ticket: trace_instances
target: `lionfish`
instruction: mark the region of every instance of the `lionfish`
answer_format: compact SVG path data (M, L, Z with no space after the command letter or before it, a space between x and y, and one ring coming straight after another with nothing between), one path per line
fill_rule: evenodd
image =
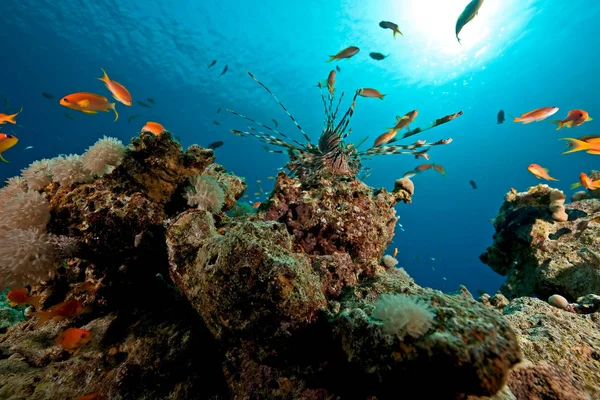
M280 131L230 109L227 111L260 126L273 134L265 133L249 126L249 131L231 130L236 136L250 136L270 145L282 147L286 149L291 160L284 166L290 171L290 175L296 177L305 182L321 177L347 177L352 178L362 171L366 173L369 169L362 166L362 160L374 155L397 154L419 154L424 148L451 143L452 139L445 139L429 143L424 140L420 140L410 145L377 145L363 151L357 150L367 138L363 139L357 146L351 143L346 144L345 140L353 130L348 127L355 110L357 97L362 89L357 90L351 102L350 106L338 122L336 122L340 106L344 96L343 92L334 108L334 90L327 91L328 98L324 95L323 85L318 85L321 89L321 97L325 111L325 127L321 134L317 143L313 143L301 126L274 93L251 73L247 71L250 77L266 90L286 113L304 138L307 143L302 143L292 138ZM425 128L417 128L406 133L401 137L390 140L387 144L403 139L452 120L461 115L462 111L435 120ZM284 151L270 149L265 146L266 151L284 154Z

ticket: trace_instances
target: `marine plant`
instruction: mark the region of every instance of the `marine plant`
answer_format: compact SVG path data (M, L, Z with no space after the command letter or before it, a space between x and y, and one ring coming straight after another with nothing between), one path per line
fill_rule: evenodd
M248 72L251 78L264 88L277 102L283 109L304 137L306 143L302 143L276 129L237 112L229 109L227 111L254 123L274 134L269 134L249 127L249 131L233 130L230 131L238 136L250 136L270 145L286 148L290 159L286 166L292 176L296 176L304 182L309 182L319 177L354 177L360 172L368 172L367 168L363 167L362 160L373 155L394 154L410 154L414 155L425 148L450 143L452 139L444 139L434 142L429 142L421 140L409 145L375 145L364 151L357 150L364 140L357 145L344 142L353 130L348 127L355 110L357 97L362 93L363 89L358 89L352 99L350 106L338 122L337 118L340 106L344 96L343 92L334 108L335 91L329 88L327 100L322 89L321 96L325 110L325 126L319 137L318 143L313 143L310 138L283 104L268 87L258 80L252 73ZM424 128L417 128L406 133L399 138L390 140L387 144L403 139L450 121L461 115L462 111L436 120ZM284 153L284 151L268 149L274 153ZM318 85L323 89L324 85ZM281 136L281 139L273 135Z

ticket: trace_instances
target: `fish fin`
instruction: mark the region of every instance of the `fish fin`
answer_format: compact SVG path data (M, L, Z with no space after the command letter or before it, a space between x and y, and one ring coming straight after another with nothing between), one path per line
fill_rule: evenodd
M95 114L98 112L91 110L79 110L82 112L89 114Z
M559 140L565 140L569 141L572 146L573 147L569 150L565 151L561 154L566 154L579 151L586 150L590 149L590 144L584 141L579 140L574 138L562 138ZM588 153L592 154L594 153L591 153L588 151Z
M592 117L588 117L586 120L587 123L587 121L591 121L594 119Z
M17 303L9 301L9 306L13 308L18 305L17 304Z
M600 180L595 180L597 181L593 181L592 184L595 189L600 189Z
M565 125L563 121L561 120L554 120L550 122L558 124L557 125L556 131L557 130L559 130Z
M379 98L379 99L384 100L384 97L387 95L385 94L381 94Z
M565 127L569 128L573 127L573 122L575 121L568 121L563 124Z
M76 103L79 107L83 107L84 108L88 106L89 104L89 100L85 99L84 100L80 100L80 101Z
M111 81L110 80L106 72L102 67L101 69L103 73L103 77L97 79L107 84Z
M396 38L396 34L398 33L402 36L403 36L402 32L398 29L394 29L393 32L393 37Z
M41 296L30 296L29 299L28 304L32 305L33 306L38 310L41 309L41 305L40 300L41 300Z
M331 62L335 60L336 60L336 56L330 56L330 59L325 62Z
M9 163L10 162L6 160L1 154L0 152L0 161L5 163Z
M585 142L590 143L600 143L600 138L592 138L594 139L586 140L585 141Z
M582 183L576 182L578 183L573 183L570 188L573 189L575 189L583 185L580 184Z
M534 120L522 120L518 122L522 122L524 124L528 124L536 121Z
M115 115L115 117L114 121L117 121L119 116L117 111L116 108L116 103L110 103L110 108L114 111Z
M589 154L599 155L600 153L600 151L599 151L590 150L586 152Z
M549 175L549 180L555 181L559 181L559 180L550 176Z

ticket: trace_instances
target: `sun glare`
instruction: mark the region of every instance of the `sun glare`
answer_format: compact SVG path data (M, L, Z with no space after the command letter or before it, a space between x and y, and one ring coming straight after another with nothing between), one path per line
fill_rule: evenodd
M503 24L510 15L510 10L515 8L512 0L485 0L478 14L474 19L464 26L459 35L461 43L457 40L455 32L456 21L470 0L416 0L399 2L394 0L388 3L388 13L390 20L402 21L401 28L404 34L403 39L409 43L415 58L410 76L417 81L426 79L431 83L440 84L457 77L457 71L465 72L476 69L484 69L487 62L497 48L495 39L506 35ZM515 21L511 21L513 27Z

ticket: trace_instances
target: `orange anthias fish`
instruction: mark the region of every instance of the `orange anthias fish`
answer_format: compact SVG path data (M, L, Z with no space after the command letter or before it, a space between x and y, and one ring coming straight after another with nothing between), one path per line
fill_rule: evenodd
M378 90L371 88L361 88L357 90L358 95L369 98L378 98L382 100L383 100L386 95L385 94L381 94Z
M110 103L106 97L97 94L86 92L79 92L77 93L69 94L60 100L61 105L74 110L89 114L95 114L99 111L104 112L108 112L112 109L115 114L115 121L118 121L118 114L115 107L115 103Z
M100 396L98 394L94 393L87 395L78 397L73 400L101 400Z
M262 203L260 201L256 201L258 202L255 202L252 206L253 209L257 209Z
M589 190L593 190L600 189L600 180L593 181L588 175L582 172L581 174L580 172L580 182L571 185L571 189L574 189L578 187L582 186Z
M327 85L329 92L332 96L335 90L335 86L334 88L336 77L336 70L332 70L329 74L327 80Z
M373 145L373 147L375 147L379 146L388 142L396 136L397 132L396 130L392 130L385 133L384 133L377 137Z
M530 164L528 167L528 171L530 172L539 179L542 178L549 180L557 181L559 180L554 178L549 175L549 170L540 166L541 165L535 164Z
M393 257L396 258L398 253L398 248L394 248Z
M434 170L438 172L443 175L445 175L445 170L443 166L439 164L435 164L435 162L432 166Z
M434 166L431 164L426 163L418 166L413 170L419 172L420 172L428 170L432 168Z
M398 33L403 36L402 32L399 30L398 25L392 22L388 21L381 21L379 24L380 27L385 29L389 29L393 30L393 34L394 38L396 38L396 34L398 34Z
M149 121L142 127L141 132L150 132L156 135L159 135L163 133L163 132L167 130L161 124L156 122Z
M558 124L557 131L564 127L570 128L574 126L580 126L585 122L593 120L586 111L582 110L572 110L569 111L566 119L562 120L554 120L553 122Z
M336 54L329 57L331 58L326 62L330 62L335 60L339 60L347 58L350 58L358 53L361 50L357 47L355 46L351 46L342 50Z
M2 153L7 150L14 146L18 142L18 138L12 135L8 135L3 133L0 133L0 161L7 163L9 162L2 156Z
M102 78L96 78L105 83L106 86L112 94L114 99L118 101L127 106L132 106L132 99L131 95L127 89L121 84L115 81L110 80L105 70L101 69L104 75Z
M81 346L87 343L91 340L91 332L86 330L75 328L68 328L57 337L55 344L60 345L67 351L72 354L76 354L79 350Z
M59 321L63 320L67 318L75 317L89 310L83 308L83 306L81 302L75 299L71 299L55 305L46 311L38 311L31 314L38 317L38 325L42 324L48 320L53 319Z
M542 107L544 108L539 108L529 112L523 114L519 117L513 119L513 122L522 122L523 124L527 124L533 122L538 122L543 120L547 118L556 113L560 109L557 107Z
M565 140L569 141L568 146L572 148L563 152L562 154L566 154L579 151L585 151L589 154L593 154L597 155L600 154L600 136L587 136L579 139L571 138L562 138L559 140Z
M0 113L0 125L3 124L7 123L16 124L15 117L21 113L23 109L22 107L20 110L20 111L14 114L6 114Z
M35 306L38 310L40 307L40 296L29 296L26 288L22 288L20 289L14 289L9 291L6 295L7 300L8 300L11 307L15 307L16 305L23 306L27 304Z
M402 117L398 116L396 116L397 120L396 125L393 127L388 129L401 130L406 127L410 132L409 124L412 123L417 116L418 114L418 110L414 110L407 113L403 116Z

